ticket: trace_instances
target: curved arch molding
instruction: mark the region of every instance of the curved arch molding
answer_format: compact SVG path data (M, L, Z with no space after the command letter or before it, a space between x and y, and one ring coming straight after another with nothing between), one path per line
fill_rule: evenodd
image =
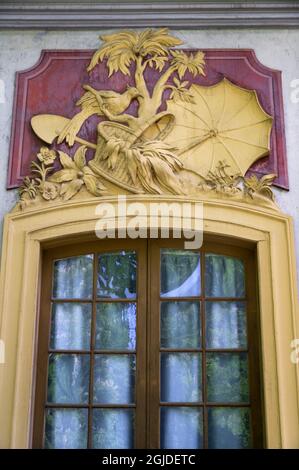
M0 366L0 413L1 419L0 448L27 448L31 446L31 421L34 392L35 347L38 319L38 304L41 260L43 247L59 245L70 241L87 240L94 236L98 198L70 201L62 205L54 202L49 205L28 208L25 212L15 211L6 215L4 229L0 285L0 312L1 326L0 337L6 344L6 363ZM228 238L236 243L249 243L256 248L258 272L260 322L262 351L262 375L264 395L266 442L267 448L299 448L299 374L298 365L293 364L290 359L292 339L299 337L299 329L293 231L291 218L271 208L255 207L241 202L214 199L204 202L204 233L216 235L224 240ZM148 204L152 201L181 203L195 201L184 197L134 196L127 197L132 201ZM103 198L102 202L117 204L117 196ZM126 224L123 219L118 219L118 225ZM105 239L98 242L105 243Z

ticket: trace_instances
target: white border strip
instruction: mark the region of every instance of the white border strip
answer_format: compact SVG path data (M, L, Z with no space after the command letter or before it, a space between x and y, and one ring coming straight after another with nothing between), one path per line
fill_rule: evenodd
M132 3L123 3L77 4L65 2L59 3L40 2L39 4L5 3L0 3L0 29L40 29L63 30L78 29L98 29L128 27L154 27L167 26L171 28L189 29L222 27L227 28L239 27L276 28L290 27L299 28L299 2L287 2L244 2L232 3L214 2L196 3L192 2Z

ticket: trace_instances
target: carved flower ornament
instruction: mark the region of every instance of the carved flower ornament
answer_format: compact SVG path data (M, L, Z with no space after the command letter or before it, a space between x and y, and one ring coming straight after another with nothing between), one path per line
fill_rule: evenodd
M100 196L106 188L99 180L92 170L86 165L86 160L85 155L87 150L85 146L80 146L76 152L73 159L64 152L59 151L60 162L63 168L64 169L58 171L49 178L50 182L61 184L60 195L65 200L72 198L79 191L84 184L89 192L96 196Z
M33 178L26 177L22 185L19 190L21 201L21 207L25 207L27 201L36 199L39 194L45 201L54 200L58 195L63 200L68 200L78 193L84 184L89 192L96 196L102 195L106 189L99 179L87 165L85 156L86 150L86 146L80 146L77 150L73 159L64 152L58 152L62 169L55 172L48 177L49 173L53 172L53 167L51 165L57 157L55 151L51 150L46 147L42 147L37 155L39 162L31 162L32 172L38 175Z
M37 155L38 160L46 165L48 165L53 164L55 159L56 159L56 154L54 150L50 150L50 149L46 147L42 147L41 146L40 151Z

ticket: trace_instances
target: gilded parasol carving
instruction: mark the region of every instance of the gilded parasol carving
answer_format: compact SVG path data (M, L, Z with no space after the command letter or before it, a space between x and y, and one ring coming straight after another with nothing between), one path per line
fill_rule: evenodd
M193 101L185 103L174 101L168 101L168 110L175 115L175 124L172 130L165 140L171 145L178 148L177 153L186 168L198 171L205 176L210 171L214 171L220 161L224 160L229 164L231 173L239 173L244 176L246 172L255 161L262 157L268 155L270 147L270 136L272 124L272 118L263 109L254 90L247 90L233 84L228 79L224 79L216 85L208 87L193 84L190 89Z

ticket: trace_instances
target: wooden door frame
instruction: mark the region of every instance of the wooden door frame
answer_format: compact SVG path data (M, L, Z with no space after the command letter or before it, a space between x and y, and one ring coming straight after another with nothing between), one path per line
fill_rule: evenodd
M260 448L265 446L263 418L263 391L261 385L263 381L261 380L262 369L260 349L260 332L258 318L256 255L255 250L243 244L243 246L236 246L228 241L224 244L218 242L210 242L207 236L200 250L192 250L202 254L207 252L243 259L245 269L247 325L248 341L249 381L252 443L253 448ZM149 359L149 377L150 389L148 395L151 399L149 408L151 412L149 418L148 447L154 449L160 447L160 386L159 381L160 371L160 281L161 269L156 270L160 263L160 248L184 249L184 240L166 239L150 240L149 245L152 245L151 256L149 263L151 290L152 294L149 298L151 315L148 328L149 334L148 355ZM201 262L201 324L203 335L205 327L205 302L202 296L204 289L204 256ZM207 432L204 429L204 446L208 447ZM203 368L203 387L206 382L205 373ZM207 410L206 404L202 409ZM256 366L259 372L256 373ZM205 361L203 356L203 365Z
M34 419L32 426L33 448L42 448L44 436L44 414L46 402L48 367L48 357L51 308L51 297L53 277L53 266L54 260L87 254L93 254L93 282L92 313L93 320L91 326L92 343L94 346L95 331L96 303L97 299L96 290L96 254L113 252L121 250L132 250L136 251L138 261L137 265L137 296L136 300L137 306L136 331L137 344L136 349L136 393L136 426L140 430L135 435L135 448L144 448L146 444L146 422L147 410L145 406L139 406L139 403L146 403L146 378L142 372L145 368L146 354L146 297L138 294L146 290L146 271L141 268L146 261L146 245L144 240L110 240L106 243L97 242L79 243L68 245L45 251L43 255L42 268L42 281L39 322L38 346L36 376ZM91 417L88 421L88 446L91 447ZM91 362L90 383L88 387L92 387L93 368ZM90 415L92 406L89 401L88 411Z
M96 286L96 253L104 253L122 250L136 250L138 260L137 277L137 309L136 394L136 435L135 448L159 448L160 444L160 322L160 248L184 249L184 239L131 240L126 239L101 242L78 243L44 251L43 262L39 330L39 340L36 381L36 394L33 433L33 448L43 448L44 421L44 411L46 402L48 350L50 327L51 296L53 272L53 260L94 253L93 270L93 318L95 318ZM260 334L257 328L257 300L255 276L256 270L254 253L246 248L225 244L205 242L200 252L210 252L242 258L245 264L246 292L252 293L247 299L247 320L249 343L249 362L250 380L251 400L254 404L252 408L252 433L254 440L253 444L254 448L263 446L262 437L262 420L260 378L261 366L257 375L251 364L260 364L258 349ZM204 266L201 260L201 271L202 293L204 290ZM201 300L201 309L202 329L204 333L204 304ZM89 418L89 446L91 446L91 422ZM206 429L204 433L205 446L207 446L207 434ZM146 292L146 295L139 295L138 292ZM203 409L205 414L207 409L205 405ZM203 376L205 384L205 370ZM256 337L255 341L249 340ZM141 372L146 369L145 373Z

